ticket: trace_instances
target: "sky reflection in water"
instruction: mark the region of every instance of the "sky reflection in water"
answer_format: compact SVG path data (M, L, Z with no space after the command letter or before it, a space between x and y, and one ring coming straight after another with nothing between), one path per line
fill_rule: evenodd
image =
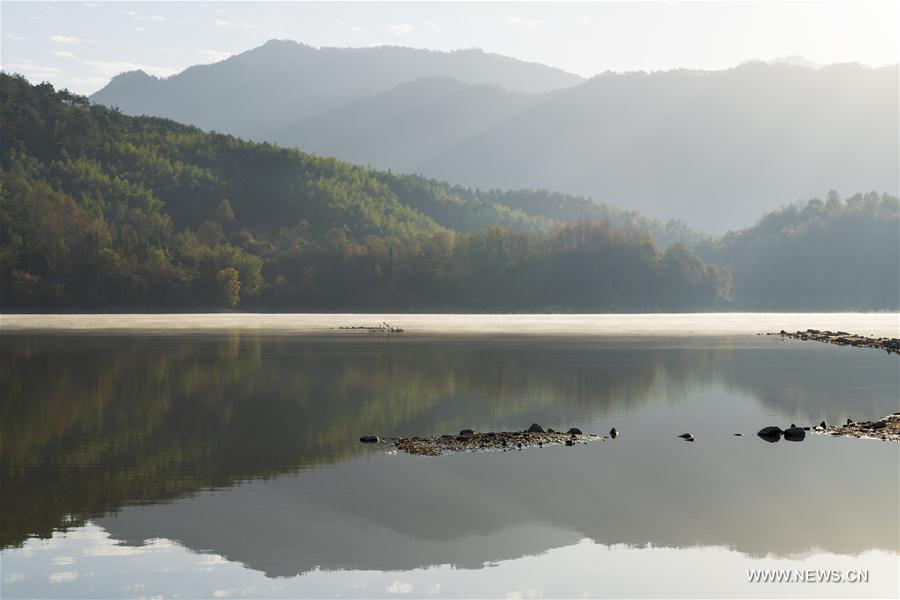
M266 336L247 332L225 336L5 335L2 346L3 444L3 596L239 595L546 595L897 595L900 455L895 444L812 436L802 443L767 444L752 434L763 425L873 418L898 410L898 360L879 352L743 336L684 338L461 338L446 340ZM620 438L586 446L433 458L384 455L384 448L358 445L360 434L403 435L523 428L532 422L602 433L615 424ZM746 568L869 568L869 584L747 584ZM691 445L675 437L686 430L698 439Z

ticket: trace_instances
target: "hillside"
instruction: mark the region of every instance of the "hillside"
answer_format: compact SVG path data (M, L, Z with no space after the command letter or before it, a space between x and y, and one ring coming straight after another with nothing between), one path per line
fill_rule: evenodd
M4 136L0 178L0 301L5 309L49 310L176 309L223 307L324 310L397 309L537 310L550 308L578 310L651 310L710 307L728 300L728 276L704 264L686 246L675 244L662 253L639 225L644 221L636 214L585 205L612 217L604 221L562 225L532 209L547 197L556 198L558 206L586 204L584 200L538 192L476 192L418 177L401 177L266 144L257 144L156 118L132 118L44 84L33 87L21 77L2 74L0 120ZM626 225L621 231L610 224L617 219Z
M844 200L832 191L824 201L817 199L791 205L766 215L752 227L728 234L719 240L707 240L697 246L702 257L720 265L729 265L733 273L735 298L743 308L762 311L777 310L897 310L900 306L900 202L897 197L877 193L857 194Z
M898 80L896 68L874 70L849 64L816 70L786 65L750 64L726 71L605 74L577 87L538 96L511 95L469 85L435 102L440 92L426 82L390 90L268 134L276 142L378 167L417 172L478 187L540 187L570 193L637 210L663 220L679 219L698 229L718 233L747 226L763 213L793 200L815 196L824 187L849 190L875 188L898 193ZM353 123L352 135L344 135L344 123Z
M210 65L197 65L167 79L158 79L139 71L122 74L92 96L94 102L120 107L126 114L159 116L252 139L274 141L265 135L299 119L350 103L360 98L422 77L447 77L471 84L491 84L513 91L528 93L539 93L583 83L581 77L554 68L475 50L444 52L389 46L369 48L315 48L288 40L271 40L264 45Z
M531 64L472 51L446 54L398 48L356 50L314 49L290 42L274 42L214 65L197 66L164 81L135 73L119 76L92 99L121 108L125 113L163 116L207 128L399 172L413 172L478 188L538 188L555 190L638 211L662 221L678 219L697 229L719 234L748 226L761 214L799 198L813 197L824 189L878 189L897 195L900 172L897 139L898 71L896 66L874 69L854 64L809 67L795 64L750 62L728 70L606 73L585 81ZM530 87L506 73L530 73L535 84ZM465 61L485 68L457 68Z

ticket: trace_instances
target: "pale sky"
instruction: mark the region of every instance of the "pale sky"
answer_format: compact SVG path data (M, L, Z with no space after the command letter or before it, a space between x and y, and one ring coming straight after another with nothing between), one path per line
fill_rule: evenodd
M900 13L897 0L838 2L634 2L549 3L493 2L308 3L294 2L13 2L0 2L0 64L4 70L82 93L93 93L119 72L140 68L156 76L169 76L193 64L213 62L260 45L272 38L297 40L314 46L361 47L386 44L443 50L475 47L517 58L544 63L588 77L609 70L723 69L754 59L768 60L789 55L801 55L817 63L856 62L876 66L897 63L900 52Z

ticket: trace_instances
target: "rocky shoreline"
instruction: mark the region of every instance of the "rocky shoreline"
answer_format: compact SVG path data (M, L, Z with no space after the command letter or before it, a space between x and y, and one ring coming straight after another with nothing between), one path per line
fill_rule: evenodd
M850 420L842 426L828 426L823 423L813 429L817 433L839 436L900 442L900 413L895 413L875 421L861 421L857 422Z
M389 442L396 449L413 455L436 456L449 452L496 451L511 451L531 447L539 447L557 445L571 446L607 439L594 434L584 434L579 428L571 428L565 432L557 431L551 428L545 430L535 422L529 429L522 431L488 432L483 433L467 429L460 431L458 435L445 434L440 436L381 439L375 436L362 436L359 441L366 443Z
M546 429L535 423L526 430L482 433L467 429L460 431L458 435L422 436L394 438L383 438L373 435L360 436L360 442L389 444L398 451L402 451L412 455L437 456L451 452L500 451L502 452L557 445L572 446L610 439L615 439L618 435L616 428L612 428L608 435L586 434L574 427L564 432ZM773 443L783 440L794 442L803 442L808 432L829 435L900 442L900 411L874 421L853 421L849 419L842 425L827 425L824 420L814 427L791 424L786 430L776 426L767 426L757 431L757 436L766 442ZM688 442L694 442L696 438L690 433L684 433L676 437ZM743 433L734 433L733 436L742 437Z
M808 329L804 331L789 332L782 330L777 333L766 333L766 335L778 335L782 338L798 339L804 341L816 341L844 346L867 347L884 350L889 354L894 353L900 355L900 338L870 337L839 331L834 332L826 330Z

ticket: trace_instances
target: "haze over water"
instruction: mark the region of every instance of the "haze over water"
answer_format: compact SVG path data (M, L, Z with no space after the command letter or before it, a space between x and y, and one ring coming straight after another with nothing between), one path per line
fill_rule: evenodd
M814 435L799 443L767 443L754 435L760 427L876 418L899 410L898 358L885 352L754 335L768 330L819 328L896 337L897 314L673 315L222 315L2 316L0 354L2 404L2 597L106 597L172 595L195 597L398 596L578 596L696 595L889 597L898 595L900 460L896 444ZM620 436L588 445L428 457L394 455L388 445L362 445L359 435L406 436L525 428L531 423L603 434L615 425ZM867 570L866 584L749 584L746 570L762 568ZM410 333L388 336L331 329L382 322L407 328ZM685 431L695 434L694 444L676 438Z

